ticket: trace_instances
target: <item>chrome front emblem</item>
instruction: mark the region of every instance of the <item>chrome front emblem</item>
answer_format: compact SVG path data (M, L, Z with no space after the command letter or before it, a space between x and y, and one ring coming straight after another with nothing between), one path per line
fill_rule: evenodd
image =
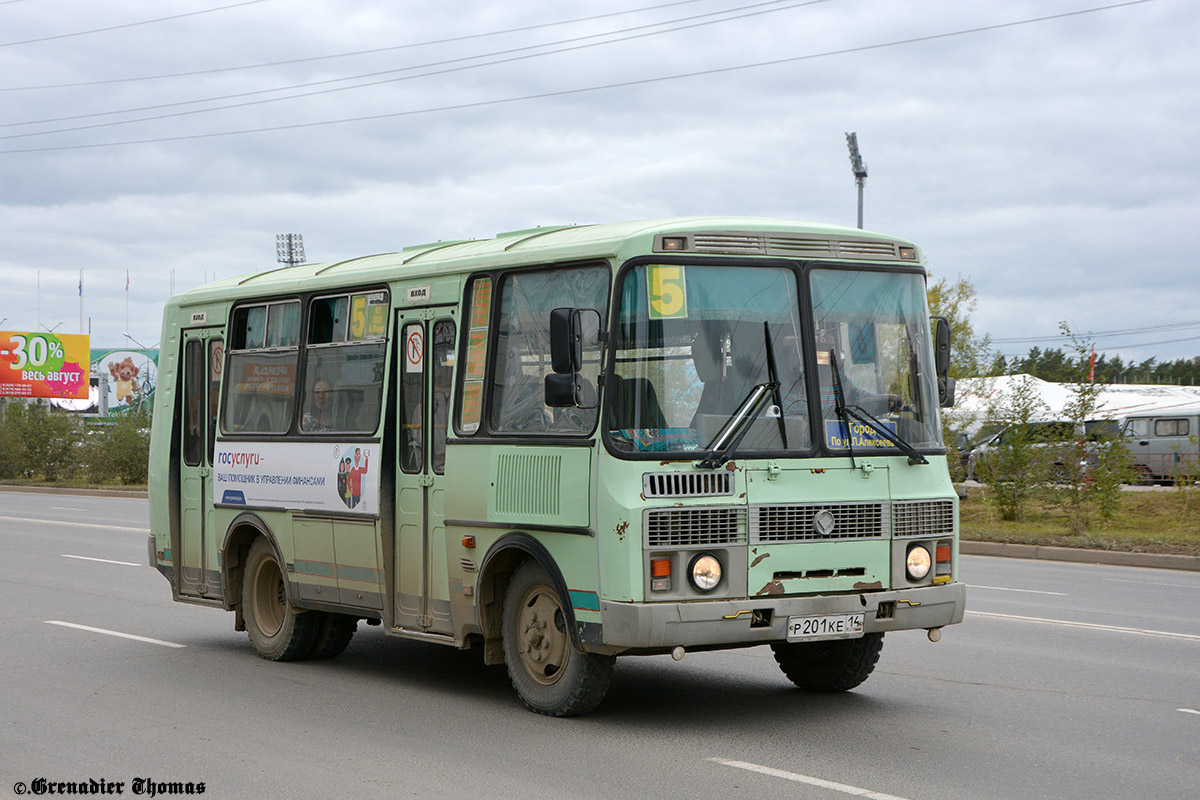
M827 537L832 534L836 526L836 519L833 513L828 510L822 510L814 516L812 524L813 531L822 537Z

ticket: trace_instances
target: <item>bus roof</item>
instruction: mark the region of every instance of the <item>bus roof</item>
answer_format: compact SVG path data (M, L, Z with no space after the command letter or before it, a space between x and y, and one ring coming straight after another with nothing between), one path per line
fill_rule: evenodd
M879 233L835 225L771 218L704 216L691 216L589 225L546 226L502 233L491 239L441 241L405 247L400 251L331 262L293 265L215 281L177 295L172 301L180 305L236 297L257 296L358 283L380 282L490 267L500 268L542 261L549 262L586 258L620 257L650 251L655 235L704 233L707 246L690 251L696 255L789 255L793 257L872 261L895 261L894 257L880 257L880 250L871 247L872 241L914 248L910 264L922 264L920 251L911 242ZM745 233L788 234L788 253L771 252L767 237L738 236ZM806 241L814 247L804 248Z

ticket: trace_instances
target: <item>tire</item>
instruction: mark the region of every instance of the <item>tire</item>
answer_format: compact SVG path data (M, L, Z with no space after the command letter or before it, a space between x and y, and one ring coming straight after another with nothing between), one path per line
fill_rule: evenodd
M563 603L545 570L535 561L526 561L515 573L508 587L503 607L502 634L505 662L513 687L527 708L537 713L557 717L573 716L591 711L602 701L610 686L616 657L576 651L567 626Z
M348 615L329 612L309 612L310 615L318 617L318 623L313 645L313 649L310 657L316 659L334 658L345 650L356 631L358 619Z
M838 692L853 689L865 681L874 669L883 646L883 632L865 634L862 638L804 643L775 642L771 645L776 661L785 675L797 686L805 690L821 692Z
M281 568L272 548L265 538L257 538L250 548L243 577L242 610L246 630L258 656L273 661L289 661L305 658L312 653L320 619L314 614L295 608L290 602L287 585Z

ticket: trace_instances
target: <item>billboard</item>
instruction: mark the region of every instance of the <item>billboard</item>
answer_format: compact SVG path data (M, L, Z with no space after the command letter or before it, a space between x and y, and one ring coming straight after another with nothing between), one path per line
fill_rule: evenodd
M80 334L63 334L28 332L0 331L0 396L29 398L88 399L90 362L89 336Z

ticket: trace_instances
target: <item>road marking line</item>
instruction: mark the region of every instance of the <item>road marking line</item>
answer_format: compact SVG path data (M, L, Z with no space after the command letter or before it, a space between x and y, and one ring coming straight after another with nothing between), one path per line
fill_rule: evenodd
M1089 623L986 612L967 610L965 614L1003 619L1057 625L1087 629L1185 640L1200 641L1200 635L1180 633Z
M98 524L89 522L79 522L56 520L49 520L36 518L5 516L0 516L0 520L18 522L30 522L57 525L111 530L140 532L149 533L151 529L136 527Z
M130 562L100 558L67 554L63 554L63 557L82 560L121 565L136 566L143 566L142 564L134 562Z
M116 631L56 620L49 620L45 623L65 627L123 638L174 648L183 648L187 646L185 645Z
M967 584L968 588L983 589L1002 591L1028 593L1061 596L1069 596L1068 594L1059 592L1001 587L979 585Z
M84 508L73 507L69 507L53 506L51 510L65 510L76 511L83 512L88 510Z
M906 800L895 795L882 793L799 774L776 769L747 762L717 758L712 758L708 760L727 766L777 777L792 781L874 800Z
M1200 585L1194 584L1186 584L1138 580L1116 579L1110 578L1109 581L1134 584L1139 585L1149 585L1169 587L1193 589L1200 589Z
M1181 708L1176 711L1193 714L1200 715L1200 710L1187 708Z

